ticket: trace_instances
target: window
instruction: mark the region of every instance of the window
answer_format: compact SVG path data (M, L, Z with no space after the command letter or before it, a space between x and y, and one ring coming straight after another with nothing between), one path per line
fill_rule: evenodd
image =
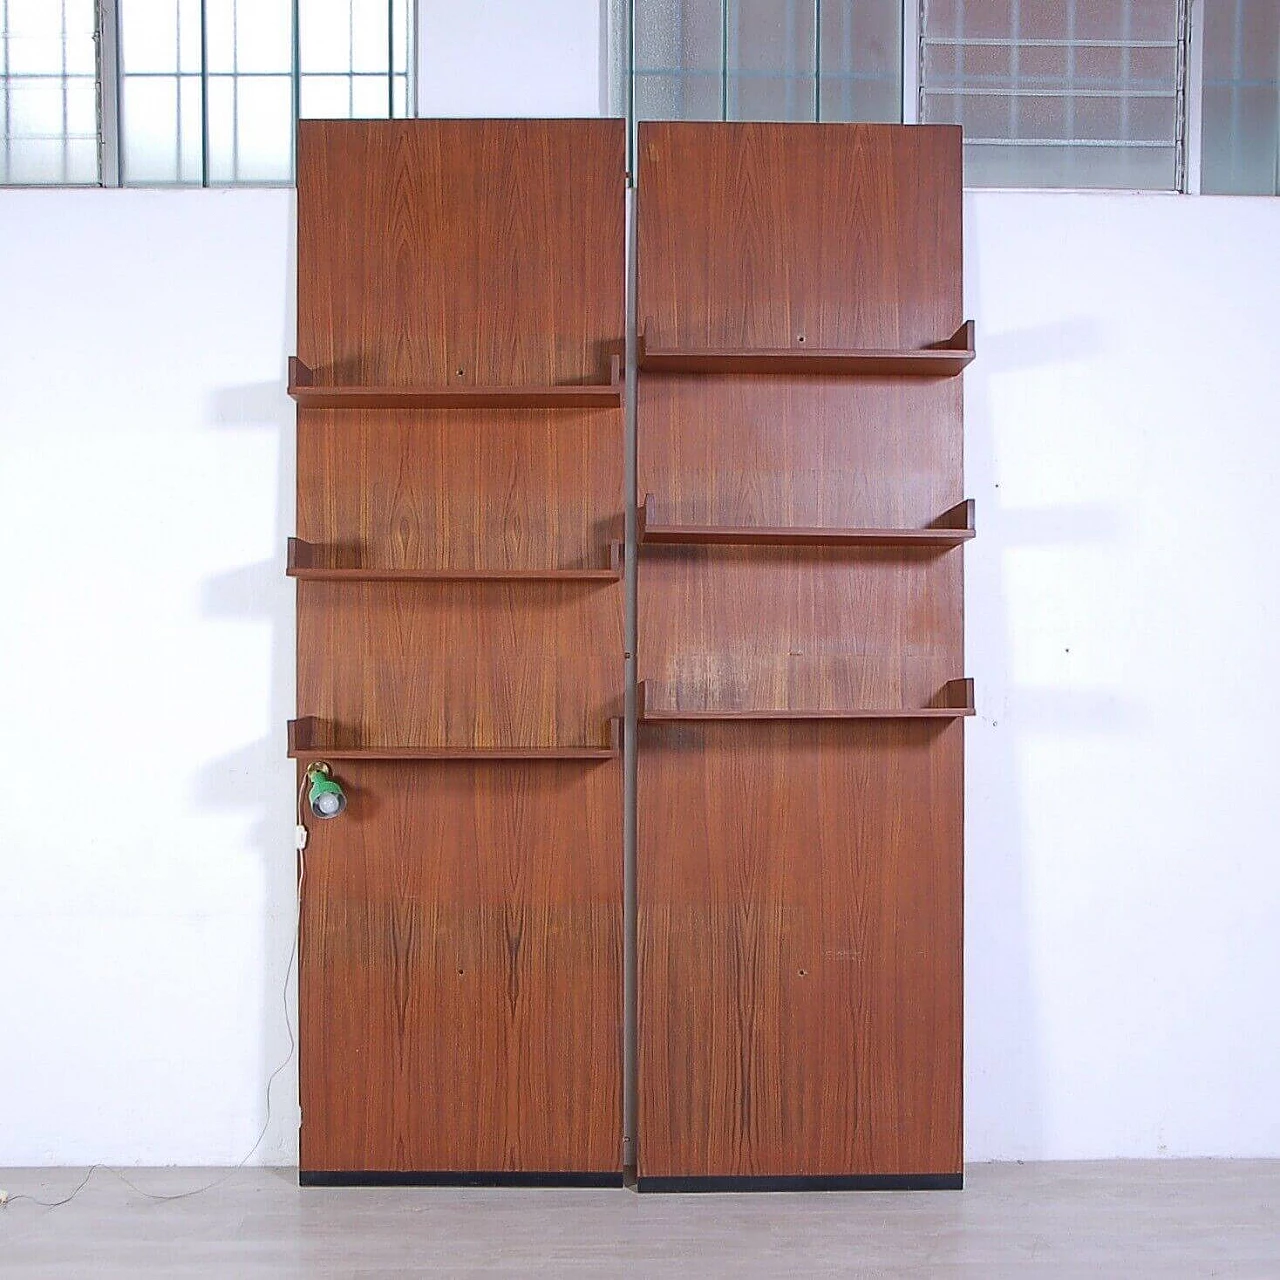
M1280 4L1275 0L1213 0L1205 6L1203 42L1203 83L1204 87L1201 162L1201 191L1234 194L1280 194Z
M902 0L634 0L631 29L632 119L900 121L902 86Z
M99 181L96 57L96 0L0 0L0 126L3 148L0 152L0 184L94 185Z
M632 119L914 120L959 123L965 128L966 180L970 186L1090 187L1258 194L1280 194L1280 0L807 0L630 0L629 108Z
M4 61L0 65L0 94L5 146L0 162L0 184L169 184L288 183L292 178L295 120L300 117L402 117L412 114L412 0L101 0L0 0Z
M923 0L921 29L921 120L963 124L965 131L966 182L978 186L1042 186L1174 189L1182 187L1182 98L1185 87L1185 0Z

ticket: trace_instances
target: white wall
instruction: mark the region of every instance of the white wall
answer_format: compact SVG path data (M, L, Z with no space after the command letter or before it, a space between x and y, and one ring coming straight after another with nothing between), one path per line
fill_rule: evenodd
M419 0L418 20L420 72L417 99L420 116L561 117L593 117L608 112L609 55L599 0Z
M1280 316L1280 200L982 193L967 200L967 291L981 351L966 384L968 490L978 500L979 536L967 557L969 667L977 682L981 718L970 730L967 884L968 1149L973 1158L1177 1155L1280 1155L1280 997L1280 840L1275 810L1280 688L1276 676L1279 575L1272 534L1280 460L1280 365L1272 332Z
M0 1163L234 1163L251 1147L262 1125L265 1076L288 1053L281 999L292 934L292 770L285 758L284 721L292 712L292 597L283 574L283 542L292 525L292 406L282 387L291 330L291 193L276 191L206 193L0 191L0 531L5 577L0 619ZM273 1129L257 1155L269 1163L293 1158L297 1119L293 1067L276 1082Z
M1280 473L1280 366L1272 347L1280 290L1280 201L986 193L968 198L968 289L982 353L967 377L969 491L978 501L980 537L968 550L970 672L977 677L981 716L969 728L967 1149L971 1158L1279 1154L1280 852L1272 806L1277 749L1275 476ZM170 193L0 193L0 523L6 578L0 640L0 1163L238 1161L262 1126L265 1076L288 1052L280 996L292 932L291 780L282 727L292 708L292 599L281 556L292 519L292 410L281 388L291 329L291 197L286 192ZM277 1081L274 1124L256 1159L293 1158L293 1066Z

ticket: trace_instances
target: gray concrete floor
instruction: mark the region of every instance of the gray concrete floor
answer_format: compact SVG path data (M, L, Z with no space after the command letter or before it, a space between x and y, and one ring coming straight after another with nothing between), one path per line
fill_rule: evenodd
M51 1210L17 1198L0 1211L0 1273L5 1279L161 1276L179 1278L467 1276L780 1277L855 1276L998 1277L1280 1277L1280 1161L1164 1161L970 1166L964 1192L655 1196L624 1191L298 1190L292 1170L244 1169L210 1190L169 1202L153 1202L101 1169L71 1203ZM84 1171L43 1169L0 1172L0 1187L53 1200L71 1192ZM188 1191L223 1175L218 1170L129 1170L128 1177L142 1190L160 1194Z

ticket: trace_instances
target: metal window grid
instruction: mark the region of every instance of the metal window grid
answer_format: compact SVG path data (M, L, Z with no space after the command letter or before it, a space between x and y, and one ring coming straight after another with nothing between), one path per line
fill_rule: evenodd
M1087 155L1106 152L1111 173L1128 173L1132 180L1106 183L1186 189L1188 48L1191 26L1191 0L1163 0L1163 8L1136 0L1117 0L1105 11L1113 29L1098 28L1099 9L1091 7L1092 29L1081 32L1081 0L1066 0L1051 13L1060 26L1055 31L1042 7L1008 0L1004 30L992 31L992 12L973 0L920 0L919 119L964 123L969 164L1018 175L1013 185L1079 185L1070 178L1088 170ZM1033 149L1036 168L1005 166L988 152ZM1157 35L1136 19L1155 15L1165 32ZM1153 152L1151 162L1124 161L1124 155ZM1037 29L1023 29L1028 9L1039 19ZM986 20L978 31L965 30L969 18ZM1002 100L1008 108L1002 113L993 108Z
M61 11L62 61L34 70L11 66L11 13L16 0L0 1L0 185L24 181L21 167L15 170L14 157L22 143L61 144L61 170L45 179L55 185L137 185L129 170L129 132L126 86L147 83L173 85L173 156L168 177L141 181L140 185L286 184L292 180L295 123L303 113L306 87L322 83L327 87L345 82L345 113L401 117L413 115L416 59L414 0L386 0L386 53L384 69L372 69L356 60L355 1L347 7L346 65L310 65L305 61L298 33L307 19L302 0L283 0L290 25L289 49L279 67L243 66L239 25L243 14L264 0L198 0L199 54L196 64L183 63L181 6L174 0L175 44L171 65L130 70L124 56L128 32L121 25L126 0L81 0L82 7L94 10L94 26L77 37L95 42L94 71L77 72L68 66L67 45L78 33L68 27L68 12L76 0L46 0ZM273 81L286 88L289 111L287 151L282 153L278 180L253 177L241 149L243 99L249 87ZM14 92L38 85L55 86L61 95L63 127L60 132L36 133L22 127L12 102ZM69 126L68 102L76 84L85 85L96 103L96 130L79 132ZM209 57L210 15L230 23L230 65L211 69ZM211 144L210 89L217 91L227 122L220 149ZM77 180L70 151L76 143L98 156L93 172ZM373 111L368 88L385 85L385 108ZM200 125L184 151L184 131L194 107ZM331 95L325 102L325 114L344 114Z

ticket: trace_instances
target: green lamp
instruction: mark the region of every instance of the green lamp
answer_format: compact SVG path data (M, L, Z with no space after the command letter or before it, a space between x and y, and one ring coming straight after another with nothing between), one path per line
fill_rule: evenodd
M308 799L310 809L315 818L326 819L337 817L346 808L347 800L342 786L333 778L330 765L324 762L316 762L307 767L307 779L310 785Z

